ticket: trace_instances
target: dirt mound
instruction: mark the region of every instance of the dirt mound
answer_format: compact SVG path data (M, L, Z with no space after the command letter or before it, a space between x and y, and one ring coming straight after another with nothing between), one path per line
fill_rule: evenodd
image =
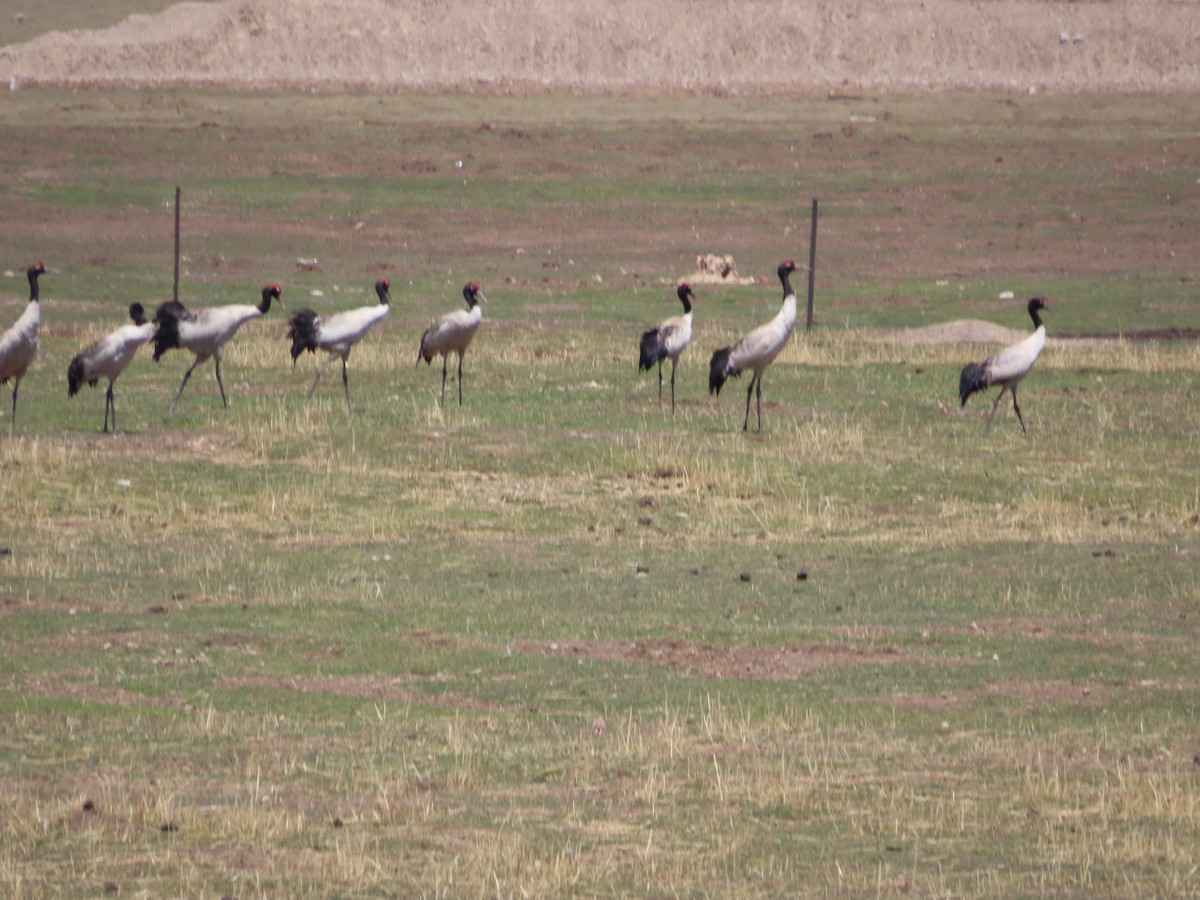
M731 254L708 254L698 255L696 263L696 271L682 279L693 286L703 284L723 284L744 285L755 284L757 280L753 277L743 277L738 273L737 266Z
M742 3L696 3L692 0L449 0L438 3L402 3L386 0L223 0L211 3L184 3L152 16L136 16L103 31L52 32L27 43L0 49L0 74L13 85L105 86L222 85L245 88L566 90L573 91L674 90L803 90L807 91L965 89L1100 91L1192 91L1200 87L1200 4L1190 0L892 0L750 0Z
M887 340L909 345L926 344L974 343L985 344L1011 344L1023 338L1027 333L1003 327L990 322L979 320L957 320L919 328L902 329L886 332Z

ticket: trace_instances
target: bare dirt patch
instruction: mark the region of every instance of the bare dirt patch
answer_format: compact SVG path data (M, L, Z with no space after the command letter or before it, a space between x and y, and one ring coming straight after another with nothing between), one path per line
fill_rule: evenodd
M40 696L62 698L123 707L163 706L183 708L185 704L175 698L145 695L109 685L84 681L64 680L77 677L79 673L64 673L60 676L52 679L33 677L14 682L13 687L21 692Z
M720 647L669 638L631 642L603 641L520 642L516 645L522 652L565 656L591 660L636 662L679 669L687 673L706 677L775 680L797 679L823 669L920 661L929 662L892 646L871 647L848 644L819 644L772 647Z
M221 678L215 683L223 687L281 689L292 690L306 694L328 695L398 702L414 702L436 706L440 705L456 708L483 710L494 709L494 705L456 694L419 694L404 686L405 679L381 675L358 676L242 676Z
M509 648L514 652L609 662L633 662L679 669L687 673L706 677L775 680L796 679L822 669L889 664L899 662L934 664L942 662L913 654L889 645L859 645L847 643L818 643L803 645L727 647L696 643L676 638L663 638L641 641L514 641ZM480 642L440 632L413 632L409 636L431 646L482 647Z

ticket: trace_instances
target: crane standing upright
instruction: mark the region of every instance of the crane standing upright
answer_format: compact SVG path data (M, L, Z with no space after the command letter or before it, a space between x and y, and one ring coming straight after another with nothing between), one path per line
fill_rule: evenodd
M15 419L20 382L36 356L38 348L38 333L40 324L39 277L47 271L40 261L26 269L30 290L29 302L14 324L0 336L0 384L6 384L11 378L14 382L12 392L12 415L10 423L10 435L15 432Z
M788 276L798 268L790 258L779 265L777 272L783 288L783 301L780 310L772 320L758 327L732 345L716 350L710 359L709 392L718 395L727 378L739 376L743 371L752 370L753 375L748 386L743 432L747 430L751 396L757 387L757 409L758 429L761 433L761 385L763 373L785 347L793 332L797 313L797 299Z

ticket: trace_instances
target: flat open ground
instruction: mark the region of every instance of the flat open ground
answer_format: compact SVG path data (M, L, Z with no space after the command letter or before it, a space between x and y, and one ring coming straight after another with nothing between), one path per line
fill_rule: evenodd
M12 279L0 279L0 324L24 308L23 266L44 259L42 352L22 385L15 437L0 443L0 890L7 896L795 895L879 892L945 896L1197 894L1200 817L1200 488L1195 449L1200 360L1196 282L1197 99L1187 96L527 97L37 90L9 95L0 111L0 217ZM118 382L119 434L100 435L104 386L67 400L65 370L74 353L120 321L128 304L170 296L174 186L183 186L183 301L197 306L254 300L263 281L281 280L288 307L246 327L225 354L226 411L206 365L167 412L189 358L140 356ZM707 355L776 310L778 261L807 258L810 198L821 199L815 330L798 336L764 379L763 434L741 434L745 383L706 395ZM994 345L964 343L946 324L981 319L1024 333L1029 295L1046 295L1051 342L1021 392L1027 438L1005 404L985 439L986 397L958 407L957 371ZM382 275L392 279L393 313L350 358L351 416L332 371L311 401L312 356L292 367L283 335L288 312L357 307ZM659 408L655 378L635 372L639 331L676 310L671 287L706 253L732 254L751 286L697 285L696 338L680 365L676 416ZM422 327L459 302L464 281L478 280L491 302L466 363L465 406L437 404L438 370L412 366Z

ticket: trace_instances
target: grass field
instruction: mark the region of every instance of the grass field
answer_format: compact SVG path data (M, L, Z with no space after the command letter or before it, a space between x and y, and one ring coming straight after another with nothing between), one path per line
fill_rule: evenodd
M1194 340L1130 340L1139 329L1197 329L1197 101L1193 98L533 98L31 92L11 95L0 109L0 219L6 239L0 322L6 328L25 305L24 266L44 260L42 351L24 382L12 440L6 391L0 410L0 892L7 896L365 896L1198 895L1200 827L1200 475L1195 468L1200 352ZM174 185L183 186L183 301L198 305L253 301L262 282L281 280L286 308L246 327L225 354L226 411L208 365L197 370L173 415L167 409L190 358L142 354L116 384L120 433L102 436L103 386L68 400L64 370L77 350L122 320L127 304L170 296ZM710 351L776 311L780 259L807 260L810 198L821 199L815 330L798 336L764 379L763 433L741 434L745 380L714 400L705 393ZM982 438L990 397L958 407L957 371L990 347L911 343L897 329L975 317L1026 330L1023 299L1047 296L1050 344L1021 392L1027 438L1006 404ZM350 358L351 416L334 374L307 400L313 357L291 366L283 334L288 311L360 306L381 274L392 279L392 315ZM696 337L680 365L676 416L659 408L656 379L635 372L640 329L678 310L671 288L703 252L731 253L754 287L697 286ZM466 363L465 405L438 406L438 367L412 366L422 327L459 303L464 281L478 280L491 302Z

